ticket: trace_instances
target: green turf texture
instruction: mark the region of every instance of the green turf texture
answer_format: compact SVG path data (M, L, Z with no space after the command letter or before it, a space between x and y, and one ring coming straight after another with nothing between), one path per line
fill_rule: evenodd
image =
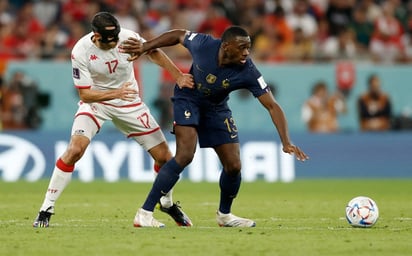
M243 183L232 209L234 214L254 219L258 225L254 228L221 228L216 225L215 216L218 200L218 183L193 183L186 181L180 181L175 189L174 199L181 201L184 210L191 218L195 226L190 228L179 227L164 213L156 210L155 217L167 225L164 229L134 228L132 222L136 211L143 202L151 186L146 183L133 183L125 181L110 184L99 180L88 184L73 180L64 192L56 205L56 213L52 218L50 228L35 228L31 226L42 201L48 181L7 183L0 182L0 255L167 255L306 255L412 255L412 180L366 180L299 180L289 184L257 182L253 183ZM352 228L346 221L344 214L347 203L352 197L363 195L373 198L379 206L380 218L373 228Z

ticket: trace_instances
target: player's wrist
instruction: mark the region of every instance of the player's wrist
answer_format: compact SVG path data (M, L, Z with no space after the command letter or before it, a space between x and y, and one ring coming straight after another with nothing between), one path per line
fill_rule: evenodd
M143 42L142 47L142 53L149 52L152 50L153 50L153 49L148 42Z

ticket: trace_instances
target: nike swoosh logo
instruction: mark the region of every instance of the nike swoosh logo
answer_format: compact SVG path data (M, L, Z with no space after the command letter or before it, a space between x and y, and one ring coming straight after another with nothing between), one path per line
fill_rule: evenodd
M162 195L166 195L167 193L162 190L160 191Z
M233 139L237 137L239 135L236 134L234 135L230 135L231 139Z

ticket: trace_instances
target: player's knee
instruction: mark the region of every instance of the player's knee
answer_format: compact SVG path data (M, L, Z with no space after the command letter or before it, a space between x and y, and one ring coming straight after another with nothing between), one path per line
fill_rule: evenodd
M86 149L81 146L76 144L70 144L66 152L67 158L71 159L73 161L78 161L83 155L85 150Z
M150 155L152 156L155 161L157 165L161 166L163 165L173 157L172 152L170 152L169 148L166 143L162 143L154 147L149 150Z
M157 165L162 166L173 157L171 153L167 148L166 150L162 150L157 152L157 154L153 155L152 155Z
M176 154L175 159L178 164L183 167L184 167L190 164L192 161L194 157L194 152L193 154L187 153L185 154Z
M224 165L224 169L229 176L237 176L241 171L241 163L239 162L235 162L233 163L229 163Z
M161 156L163 157L160 157L156 159L155 160L155 164L160 167L164 165L165 163L171 159L171 157Z

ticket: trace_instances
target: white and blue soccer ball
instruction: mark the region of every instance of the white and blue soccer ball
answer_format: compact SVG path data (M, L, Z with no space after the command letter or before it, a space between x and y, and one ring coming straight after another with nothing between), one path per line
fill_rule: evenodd
M368 197L364 196L358 196L349 201L346 207L346 218L349 224L354 227L372 227L377 221L379 217L379 210L377 205L374 200Z

